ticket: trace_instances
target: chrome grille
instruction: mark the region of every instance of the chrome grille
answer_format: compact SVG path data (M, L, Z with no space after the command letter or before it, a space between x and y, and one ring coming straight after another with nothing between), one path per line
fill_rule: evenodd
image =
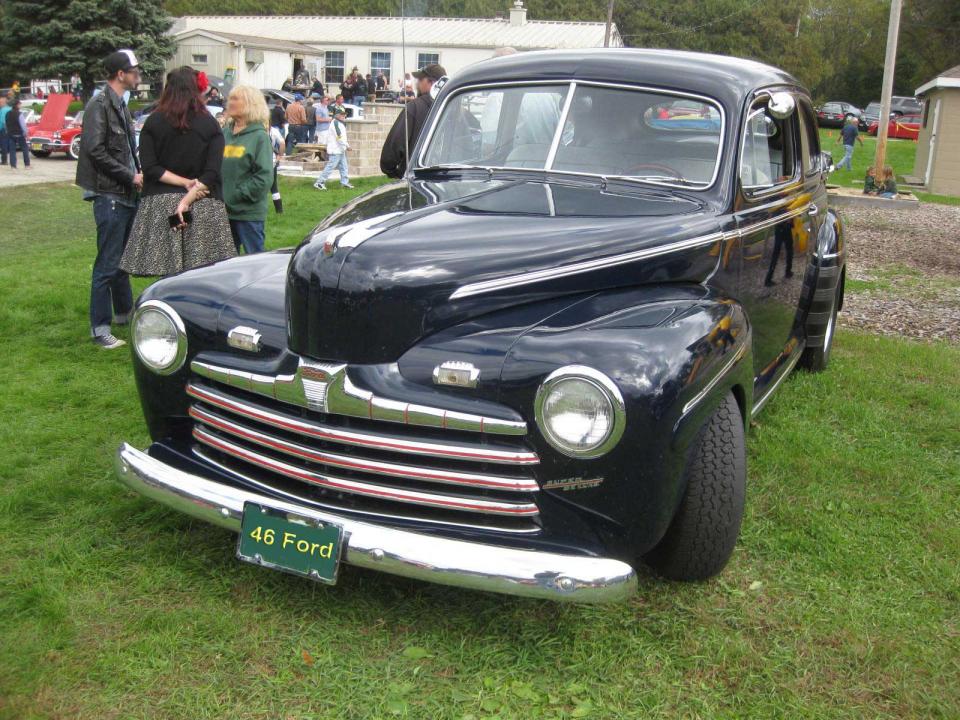
M518 438L504 438L438 429L399 427L382 422L344 418L277 401L206 379L193 379L186 389L194 401L189 412L194 421L195 454L247 480L253 479L284 492L291 492L329 506L391 517L401 516L434 522L528 532L539 529L535 494L540 490L532 471L540 459Z

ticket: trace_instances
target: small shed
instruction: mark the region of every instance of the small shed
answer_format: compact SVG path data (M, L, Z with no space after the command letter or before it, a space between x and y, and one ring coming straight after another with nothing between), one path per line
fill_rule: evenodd
M956 65L915 90L916 96L925 102L918 142L914 173L930 193L960 195L960 65Z

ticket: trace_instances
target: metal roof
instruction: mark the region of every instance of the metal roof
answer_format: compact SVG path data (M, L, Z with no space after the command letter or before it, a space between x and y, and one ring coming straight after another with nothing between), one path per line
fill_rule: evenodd
M960 65L958 65L939 74L939 75L915 90L915 95L920 96L933 89L952 88L960 88Z
M204 28L183 31L176 34L178 38L184 38L196 35L200 35L227 43L233 43L250 47L288 51L302 53L312 53L317 52L315 48L300 43L277 39L211 30Z
M572 49L603 46L605 26L602 22L572 22L528 20L523 25L514 25L507 19L304 16L183 16L174 19L170 32L174 34L201 29L220 36L226 33L325 47L341 45L400 45L402 24L407 47L437 47L494 48L508 46L521 50L540 49ZM611 40L612 45L622 45L619 34L614 25Z

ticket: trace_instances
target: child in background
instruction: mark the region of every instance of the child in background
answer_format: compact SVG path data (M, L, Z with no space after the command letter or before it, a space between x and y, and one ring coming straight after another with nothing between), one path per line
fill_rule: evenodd
M864 187L863 194L877 194L879 189L876 179L876 170L875 166L871 166L867 169L864 181Z
M882 180L882 184L878 189L878 196L891 199L896 199L898 192L893 169L890 165L883 168Z
M340 174L340 184L346 188L353 188L349 181L347 159L346 154L350 147L344 122L347 113L343 107L335 107L334 112L334 118L328 130L326 147L328 159L326 165L314 184L314 188L321 190L327 190L325 183L334 169L338 169Z

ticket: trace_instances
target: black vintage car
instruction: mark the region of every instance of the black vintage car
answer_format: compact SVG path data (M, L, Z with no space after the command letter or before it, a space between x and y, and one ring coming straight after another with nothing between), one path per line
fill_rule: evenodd
M840 219L827 206L825 182L830 156L820 153L816 118L807 92L787 73L753 62L701 54L617 49L576 52L529 52L476 64L449 81L438 97L404 179L361 196L325 219L296 249L238 258L162 280L143 293L133 320L134 370L153 443L145 452L123 444L116 457L120 480L146 496L239 533L238 554L242 559L332 582L342 562L446 584L545 598L600 602L630 595L642 562L669 579L697 580L720 572L735 548L745 501L747 426L796 364L817 371L826 367L843 294L844 252Z

